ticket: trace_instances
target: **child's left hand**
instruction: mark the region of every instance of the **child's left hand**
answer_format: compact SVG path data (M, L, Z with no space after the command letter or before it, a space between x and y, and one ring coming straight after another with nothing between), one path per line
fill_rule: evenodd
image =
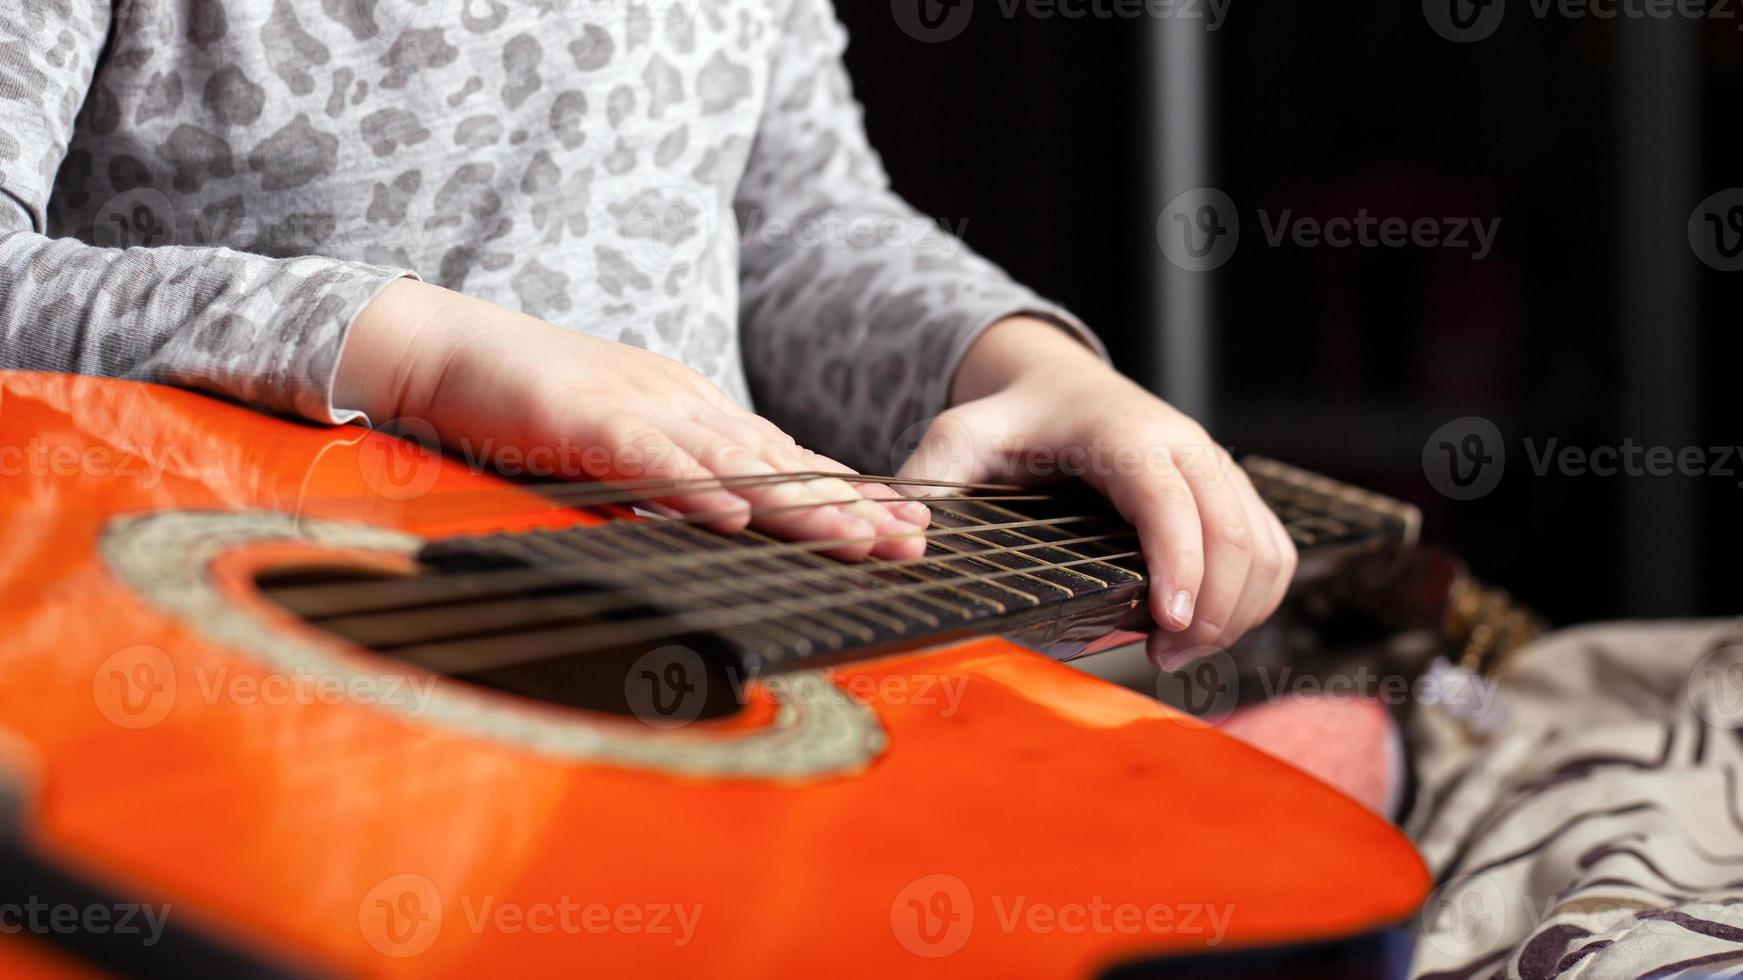
M1151 636L1149 653L1158 660L1191 647L1226 647L1272 614L1284 595L1298 560L1292 541L1232 457L1193 420L1124 377L1059 327L1034 318L1012 317L989 328L970 348L952 388L953 407L935 420L899 475L939 480L1025 483L1060 475L1080 476L1103 493L1138 531L1151 577L1150 609L1162 629Z

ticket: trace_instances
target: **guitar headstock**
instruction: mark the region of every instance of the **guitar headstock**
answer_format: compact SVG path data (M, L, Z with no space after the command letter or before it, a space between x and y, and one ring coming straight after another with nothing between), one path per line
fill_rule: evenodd
M1323 580L1358 559L1386 558L1414 548L1419 539L1422 513L1413 505L1264 457L1248 456L1241 463L1260 495L1276 513L1300 551L1301 561L1296 578L1297 587Z

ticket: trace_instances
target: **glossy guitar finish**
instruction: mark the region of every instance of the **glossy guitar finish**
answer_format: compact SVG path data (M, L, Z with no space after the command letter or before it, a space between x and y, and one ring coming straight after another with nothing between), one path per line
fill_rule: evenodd
M1396 830L1320 783L1187 717L995 638L839 667L777 690L754 685L743 715L668 729L470 691L347 647L258 598L253 573L320 554L308 528L367 527L360 542L563 526L599 519L376 433L304 426L166 387L49 375L0 372L0 589L9 629L0 657L0 777L22 801L13 834L35 858L129 901L171 904L170 922L284 968L376 976L522 974L1084 975L1147 956L1355 935L1408 918L1428 887L1422 864ZM173 512L263 514L248 542L215 551L209 564L122 529ZM217 595L285 641L272 651L243 633L174 617ZM67 964L60 954L0 936L0 974ZM840 743L824 750L780 743L791 724ZM349 554L389 569L406 557L376 546Z

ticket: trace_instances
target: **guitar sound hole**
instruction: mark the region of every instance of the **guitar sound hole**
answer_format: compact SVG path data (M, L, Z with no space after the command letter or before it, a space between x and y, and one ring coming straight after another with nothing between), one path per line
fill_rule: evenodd
M574 598L580 608L599 590L586 584L569 583L485 598L450 597L445 601L411 603L453 569L435 564L424 575L403 576L345 566L300 566L264 570L255 579L261 594L313 626L383 657L399 659L476 687L561 707L638 719L662 728L689 721L725 718L740 710L743 681L737 656L718 637L695 633L643 642L593 644L570 653L551 646L554 637L608 635L610 625L662 616L669 612L649 603L619 604L608 613L565 615L563 600ZM459 646L461 663L435 668L424 662L430 649ZM397 586L406 586L407 604L385 608L381 598ZM480 571L471 562L465 572Z

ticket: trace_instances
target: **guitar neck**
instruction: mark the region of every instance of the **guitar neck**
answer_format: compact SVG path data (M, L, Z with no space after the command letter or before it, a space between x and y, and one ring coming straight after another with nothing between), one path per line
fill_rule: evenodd
M744 677L803 668L993 633L1020 633L1047 641L1145 625L1147 578L1135 531L1097 497L1086 493L989 493L933 499L927 553L920 559L844 564L753 531L721 536L676 519L620 520L598 526L444 539L430 543L420 556L425 572L415 578L331 588L302 576L293 585L267 588L268 595L318 625L373 650L442 673L500 681L579 657L610 663L667 643L706 650ZM1250 457L1243 464L1259 493L1279 513L1302 556L1300 582L1322 578L1354 559L1414 543L1420 520L1409 506L1270 460Z

